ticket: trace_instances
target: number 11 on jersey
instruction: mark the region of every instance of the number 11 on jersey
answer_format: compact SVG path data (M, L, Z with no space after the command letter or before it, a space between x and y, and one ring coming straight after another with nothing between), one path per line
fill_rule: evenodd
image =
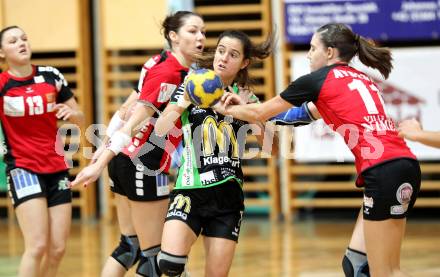
M352 82L348 84L349 89L353 91L356 90L360 95L364 103L367 110L368 114L372 115L379 114L379 112L375 102L371 94L371 91L373 91L377 94L384 111L386 116L388 117L388 116L384 102L380 90L373 84L370 85L369 88L364 84L364 82L358 79L353 79L353 81Z

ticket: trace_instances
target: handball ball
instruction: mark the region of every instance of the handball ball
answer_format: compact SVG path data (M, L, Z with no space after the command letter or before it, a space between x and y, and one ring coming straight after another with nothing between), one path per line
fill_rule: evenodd
M220 99L224 93L223 89L223 85L221 80L219 76L212 70L206 69L199 69L192 72L188 77L186 84L186 90L190 99L193 104L202 108L207 108L212 106L216 104Z

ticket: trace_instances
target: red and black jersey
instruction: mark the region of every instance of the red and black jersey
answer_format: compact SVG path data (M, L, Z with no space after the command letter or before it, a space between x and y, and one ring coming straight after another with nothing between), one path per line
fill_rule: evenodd
M300 106L303 102L313 101L325 122L335 131L342 135L347 145L355 157L356 168L359 173L370 167L389 160L406 157L416 159L415 155L411 152L403 139L399 137L392 119L387 115L385 106L378 86L365 74L345 64L334 64L323 68L299 78L293 82L280 95L283 99L296 106Z
M139 100L157 110L154 117L158 117L158 112L162 112L168 103L172 93L184 79L188 72L188 68L182 66L172 54L168 51L163 51L161 54L153 57L144 64L138 84ZM181 135L177 136L169 135L166 140L156 136L153 131L154 127L154 122L150 121L141 131L134 136L130 145L122 151L132 159L139 158L143 165L152 170L160 170L161 172L168 173L171 162L171 158L172 150L176 148L181 139ZM181 123L179 122L175 125L180 129Z
M37 173L53 173L68 169L67 168L64 158L64 152L62 141L57 138L57 120L54 109L55 105L66 101L73 97L72 91L68 88L67 83L62 74L55 68L47 66L33 66L33 72L29 77L21 78L10 75L7 71L0 74L0 116L4 131L7 152L5 160L9 170L16 167L24 168Z

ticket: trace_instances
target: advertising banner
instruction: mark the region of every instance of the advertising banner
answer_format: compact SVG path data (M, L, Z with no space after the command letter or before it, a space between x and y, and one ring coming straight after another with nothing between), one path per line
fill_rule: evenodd
M312 35L317 28L330 22L335 22L347 24L357 33L365 37L381 41L399 41L440 39L440 0L415 1L399 0L373 0L369 1L361 0L338 0L334 1L318 0L285 0L285 20L286 40L291 43L304 44L308 44Z

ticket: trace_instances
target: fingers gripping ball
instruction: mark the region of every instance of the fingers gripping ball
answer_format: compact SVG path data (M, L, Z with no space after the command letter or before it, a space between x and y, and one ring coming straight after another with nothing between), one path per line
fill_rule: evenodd
M186 85L186 90L190 99L193 104L202 108L207 108L216 104L220 99L224 92L222 82L220 78L213 70L205 69L199 69L192 72L188 77Z

